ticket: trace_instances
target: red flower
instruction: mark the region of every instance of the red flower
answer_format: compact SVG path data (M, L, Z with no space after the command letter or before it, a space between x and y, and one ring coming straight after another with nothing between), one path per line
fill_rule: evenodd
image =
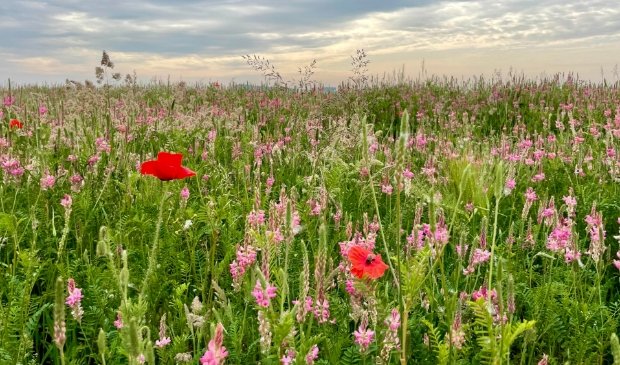
M179 154L164 152L159 152L157 159L144 162L141 166L140 171L142 175L151 175L155 176L161 180L166 181L178 179L183 179L188 177L195 176L195 172L181 165L183 154Z
M18 119L11 119L9 124L9 128L11 129L15 128L20 129L22 129L23 125Z
M366 276L372 279L380 278L388 267L382 260L380 255L374 255L371 251L359 246L354 246L349 249L348 257L352 264L351 273L358 278L363 278Z

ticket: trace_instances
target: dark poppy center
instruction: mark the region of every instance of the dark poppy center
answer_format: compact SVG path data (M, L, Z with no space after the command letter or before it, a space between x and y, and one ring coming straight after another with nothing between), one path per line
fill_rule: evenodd
M376 256L373 254L369 254L366 259L365 263L368 265L372 264L374 261Z

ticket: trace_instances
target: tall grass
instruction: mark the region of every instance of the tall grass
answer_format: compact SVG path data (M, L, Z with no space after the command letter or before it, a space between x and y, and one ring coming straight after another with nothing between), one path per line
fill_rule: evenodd
M0 118L0 363L69 364L207 363L205 353L226 352L225 363L405 364L510 363L613 363L620 310L618 241L620 209L620 92L617 85L594 85L570 78L533 81L516 78L460 81L439 78L390 84L364 78L365 87L340 88L336 93L269 88L252 89L217 85L124 86L86 87L14 87L0 91L5 99ZM196 172L195 178L165 182L139 173L139 165L161 151L182 152L184 164ZM376 280L353 277L347 251L356 244L371 250L390 266L384 275ZM82 296L75 303L76 290L66 286L71 278ZM10 127L11 119L19 119L23 128ZM190 196L180 196L186 186Z

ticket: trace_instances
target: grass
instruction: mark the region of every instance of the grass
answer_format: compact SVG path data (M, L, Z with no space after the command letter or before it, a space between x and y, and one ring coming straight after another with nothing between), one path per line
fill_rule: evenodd
M0 91L6 99L0 117L0 363L57 364L197 363L225 347L228 356L212 363L380 364L531 364L547 358L549 363L617 363L617 337L620 308L618 246L620 207L620 94L618 85L591 84L572 79L455 80L434 78L428 81L374 84L364 88L340 88L337 93L212 85L167 85L20 87ZM193 178L165 181L140 173L140 165L162 151L183 153L183 164L197 173ZM390 267L377 280L354 278L346 252L355 245L370 249ZM22 129L9 126L13 118L23 123ZM82 295L66 285L71 277ZM180 196L186 186L190 197Z

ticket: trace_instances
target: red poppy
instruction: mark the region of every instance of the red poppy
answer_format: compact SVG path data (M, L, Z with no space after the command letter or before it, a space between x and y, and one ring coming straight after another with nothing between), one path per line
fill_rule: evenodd
M157 159L144 162L141 166L140 171L142 175L151 175L155 176L161 180L166 181L178 179L183 179L188 177L195 176L195 172L181 165L182 161L182 154L178 154L165 152L159 152Z
M20 129L22 129L23 125L18 119L11 119L9 124L9 128L11 129L15 128Z
M372 279L380 278L388 267L382 260L380 255L373 254L372 251L366 249L360 246L354 246L349 249L348 257L352 264L351 273L358 278L363 278L366 276Z

